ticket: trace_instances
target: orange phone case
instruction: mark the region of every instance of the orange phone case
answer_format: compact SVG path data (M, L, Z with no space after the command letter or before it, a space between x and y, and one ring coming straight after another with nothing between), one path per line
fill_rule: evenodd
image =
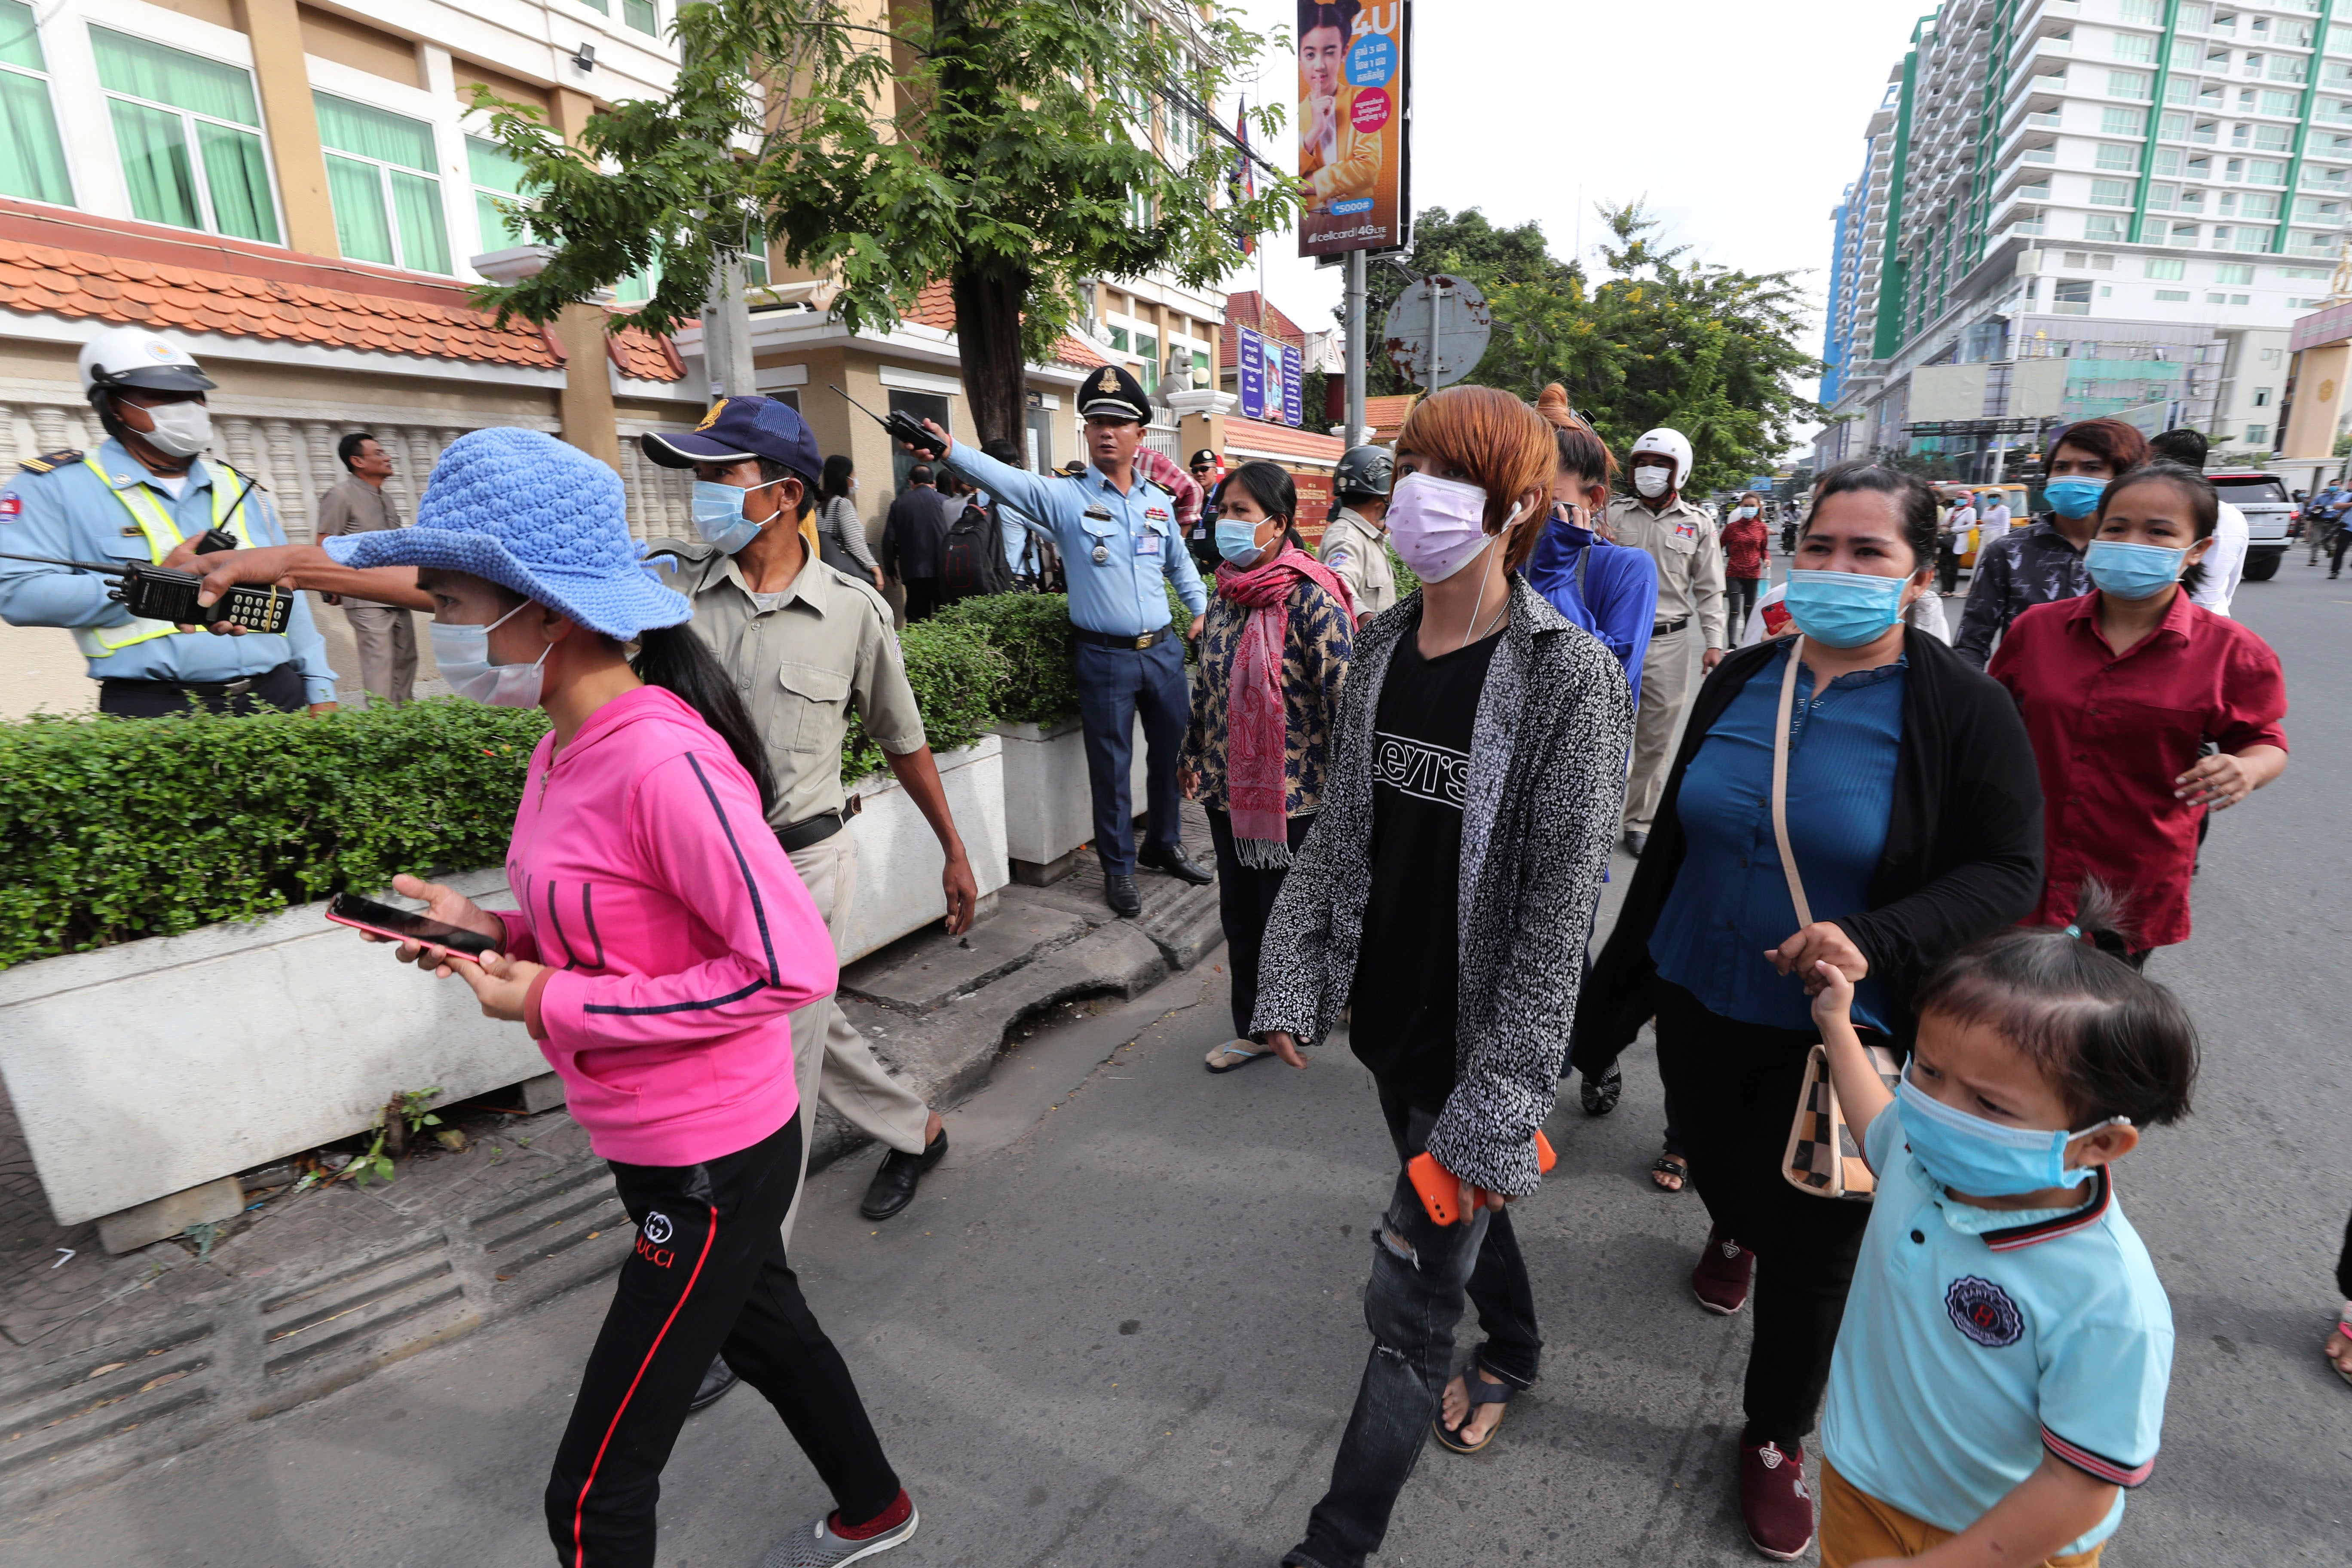
M1456 1208L1459 1194L1459 1180L1438 1163L1433 1156L1425 1152L1408 1163L1408 1176L1433 1221L1441 1226L1452 1226L1462 1218ZM1540 1128L1534 1139L1539 1173L1547 1173L1556 1164L1556 1153ZM1486 1190L1473 1187L1474 1202L1483 1204Z

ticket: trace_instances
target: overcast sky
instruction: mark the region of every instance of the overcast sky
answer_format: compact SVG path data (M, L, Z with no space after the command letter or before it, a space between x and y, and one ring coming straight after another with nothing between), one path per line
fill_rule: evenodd
M1559 5L1530 0L1422 0L1415 9L1413 207L1479 208L1500 227L1537 220L1557 256L1577 250L1580 189L1584 255L1596 270L1594 202L1641 198L1664 224L1664 235L1707 260L1755 271L1799 268L1816 307L1803 346L1818 353L1833 205L1860 169L1863 130L1919 17L1933 8L1923 0L1851 0L1794 7L1737 0L1652 0L1645 4ZM1307 325L1320 325L1340 295L1339 271L1297 258L1295 235L1266 237L1265 275L1271 301ZM1296 55L1290 47L1265 56L1265 88L1296 106ZM1295 27L1296 0L1237 0L1258 26ZM1296 170L1291 128L1269 162ZM1254 266L1228 279L1229 289L1255 287Z

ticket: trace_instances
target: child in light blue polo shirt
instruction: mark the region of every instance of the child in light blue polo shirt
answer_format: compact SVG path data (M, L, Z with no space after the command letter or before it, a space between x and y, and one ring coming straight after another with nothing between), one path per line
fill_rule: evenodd
M1853 984L1825 963L1814 1005L1843 1110L1877 1180L1874 1207L1834 1352L1824 1416L1820 1537L1822 1568L1906 1559L1936 1564L1986 1562L1996 1540L2007 1563L2092 1565L2157 1456L2174 1338L2168 1303L2145 1247L2116 1203L2109 1166L2137 1145L2140 1127L2172 1122L2187 1112L2198 1059L2194 1026L2177 1000L2082 935L2106 910L2098 899L2065 931L2011 931L1965 950L1932 971L1916 994L1917 1043L1898 1090L1891 1096L1871 1068L1848 1017Z

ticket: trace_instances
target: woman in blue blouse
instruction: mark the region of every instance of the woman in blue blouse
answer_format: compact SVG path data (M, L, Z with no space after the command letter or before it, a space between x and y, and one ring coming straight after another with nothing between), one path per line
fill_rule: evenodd
M1755 1283L1756 1329L1746 1380L1739 1491L1751 1540L1776 1559L1799 1555L1812 1537L1812 1505L1801 1484L1801 1436L1813 1426L1868 1207L1801 1194L1779 1174L1810 1048L1818 1038L1804 979L1826 960L1855 983L1854 1019L1901 1049L1913 1031L1906 998L1928 964L2031 911L2041 885L2041 795L2029 739L2007 694L1935 638L1908 629L1903 613L1932 578L1937 518L1933 496L1916 478L1857 462L1825 473L1800 536L1785 602L1798 632L1727 656L1696 698L1650 845L1580 1006L1573 1063L1589 1075L1603 1068L1654 1014L1661 1075L1713 1226L1691 1284L1702 1306L1721 1314L1739 1310ZM1784 821L1811 919L1803 924L1781 864L1771 806L1777 716L1793 659Z

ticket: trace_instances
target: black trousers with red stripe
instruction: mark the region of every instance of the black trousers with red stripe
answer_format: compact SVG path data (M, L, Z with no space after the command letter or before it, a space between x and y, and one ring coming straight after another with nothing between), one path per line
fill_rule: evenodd
M841 1354L812 1315L784 1255L780 1228L798 1183L803 1120L798 1113L784 1127L749 1149L691 1167L611 1164L620 1196L640 1232L583 1376L544 1499L551 1533L563 1568L647 1568L656 1562L656 1510L663 1470L701 1378L718 1352L773 1405L828 1488L845 1521L863 1523L887 1510L900 1489Z

